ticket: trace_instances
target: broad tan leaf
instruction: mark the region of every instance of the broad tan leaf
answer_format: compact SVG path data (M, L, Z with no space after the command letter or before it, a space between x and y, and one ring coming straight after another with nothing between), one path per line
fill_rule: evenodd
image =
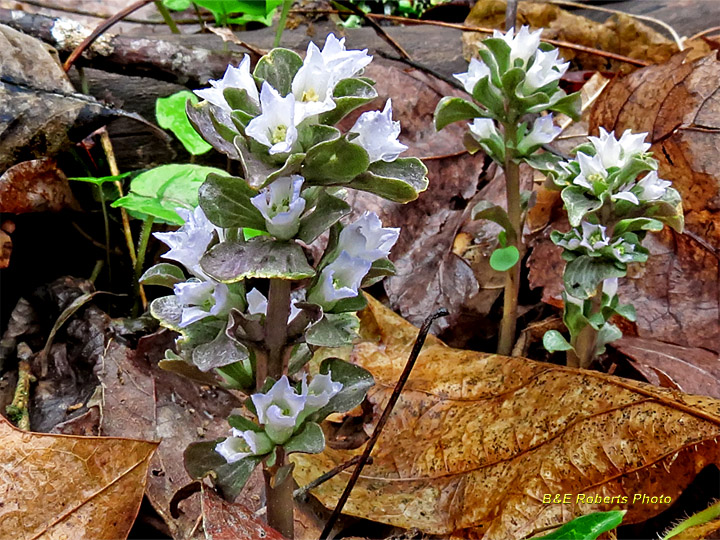
M144 491L149 463L158 443L139 440L98 437L83 437L25 432L17 429L0 416L0 534L0 538L21 540L40 539L119 539L127 536L138 512Z
M640 522L666 509L668 504L631 504L634 493L670 497L673 501L705 465L720 462L717 439L720 435L720 400L692 396L590 371L584 371L526 360L450 348L430 336L404 391L374 451L374 464L366 467L345 508L346 513L402 527L417 527L425 532L437 534L455 533L458 538L519 539L537 530L568 521L573 516L616 507L627 509L626 523ZM373 299L368 308L362 313L361 340L354 348L351 359L371 371L377 383L368 396L378 418L405 363L418 330ZM328 449L321 455L294 455L296 480L302 485L360 452ZM333 508L351 473L346 471L312 492L325 505ZM577 496L631 497L627 504L577 502ZM543 504L543 495L570 494L571 504Z
M274 529L268 526L262 519L255 516L255 512L240 503L230 503L224 500L210 488L203 486L202 491L202 513L204 530L206 537L211 540L255 540L262 537L268 540L285 540L282 535Z

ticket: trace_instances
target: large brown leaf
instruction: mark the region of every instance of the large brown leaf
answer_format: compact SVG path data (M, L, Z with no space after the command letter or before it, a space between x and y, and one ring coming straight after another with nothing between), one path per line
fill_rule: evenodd
M612 509L616 504L577 502L576 495L626 496L638 493L675 499L705 465L720 462L720 400L691 396L603 374L513 358L453 349L431 336L373 453L373 464L365 468L344 512L377 521L437 534L456 533L460 538L513 539L591 511ZM352 360L371 371L377 383L368 396L378 416L389 398L418 330L371 298L369 307L362 313L362 340L353 348ZM360 451L327 450L321 455L295 455L295 477L301 486ZM344 472L312 492L325 506L334 506L350 474ZM628 510L625 523L640 522L666 509L666 504L618 504ZM545 494L571 494L572 504L542 504Z
M158 443L139 440L40 434L18 430L0 416L0 539L62 538L115 539L125 538L130 530L137 514L144 492L148 467Z

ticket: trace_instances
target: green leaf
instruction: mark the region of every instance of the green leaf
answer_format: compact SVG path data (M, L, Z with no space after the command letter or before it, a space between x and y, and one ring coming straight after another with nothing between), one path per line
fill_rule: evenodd
M260 230L265 230L265 220L259 210L252 204L250 199L258 194L257 190L250 187L244 179L212 173L208 175L206 180L199 189L199 203L209 220L214 224L223 228L241 228L248 227Z
M489 261L491 267L497 271L504 272L514 267L517 263L519 259L519 250L514 246L509 246L496 249L492 254Z
M189 100L186 104L186 115L191 125L202 137L207 142L218 151L226 155L233 160L239 160L240 156L238 151L233 144L233 140L238 134L233 130L216 121L212 111L213 107L210 103L205 102L195 106Z
M541 537L534 537L538 540L596 540L598 536L619 526L621 523L626 511L613 510L606 512L597 512L576 518L560 527L551 533Z
M181 330L179 325L181 320L182 312L182 306L178 303L177 298L173 295L153 299L150 305L150 312L160 323L163 326L179 332Z
M308 328L305 334L305 339L308 344L317 346L330 347L341 347L352 343L357 336L357 331L359 327L359 320L355 313L347 313L333 314L329 313L322 316L324 317Z
M416 199L420 193L428 187L427 169L420 159L414 158L399 158L392 162L379 161L371 164L367 171L354 180L349 187L356 189L373 193L394 202L405 203Z
M234 111L241 111L252 117L253 117L261 113L260 107L249 95L247 89L228 87L223 90L223 96L230 107Z
M333 125L341 120L352 111L361 106L377 98L378 94L374 87L369 83L358 78L352 78L340 80L333 90L333 96L336 106L333 110L320 114L320 121L322 124Z
M191 6L191 0L163 0L163 5L171 10L179 11L183 11L187 9Z
M613 236L620 236L626 232L631 231L658 231L662 230L664 225L661 221L651 218L641 217L639 218L625 219L618 222L613 231Z
M563 113L576 121L580 119L581 114L582 100L580 91L575 93L565 96L556 101L551 105L547 107L547 110Z
M485 106L492 114L492 115L485 114L484 116L493 116L497 118L503 118L505 114L505 107L503 99L494 86L490 84L490 77L484 77L477 82L473 91L473 96L477 101Z
M295 453L300 453L317 454L322 452L325 448L325 438L321 427L316 422L307 422L301 431L288 440L283 446L286 454Z
M555 330L548 330L543 336L543 345L546 350L551 353L558 351L565 351L573 349L572 345L564 338L561 333Z
M238 381L245 387L254 386L254 381L252 375L252 367L249 361L249 352L244 346L230 339L226 334L224 327L212 341L198 345L192 352L192 358L193 362L201 371L206 372L216 368L220 368L231 364L238 363L246 367L244 380Z
M319 373L326 374L330 373L333 381L342 383L343 387L338 394L332 397L326 406L312 415L315 420L320 421L333 412L347 412L362 403L369 388L373 386L375 382L371 374L361 367L337 358L326 358L321 364Z
M569 186L561 191L561 196L566 206L569 221L571 226L578 227L583 219L587 214L595 211L601 208L603 204L601 200L588 198L585 194L585 190L578 186Z
M637 316L636 315L636 310L632 304L627 304L625 305L621 305L617 306L614 310L617 314L632 322L636 321Z
M605 323L598 332L595 353L596 356L602 354L605 350L607 344L622 338L622 332L616 325L609 323Z
M324 188L319 195L313 211L302 218L300 222L300 227L297 237L305 243L310 244L318 237L343 217L351 212L351 207L343 200L328 193Z
M256 65L254 72L255 77L266 81L284 97L291 91L291 87L294 76L303 64L302 58L296 53L290 50L282 48L275 48L269 53L261 58Z
M76 181L90 183L100 186L105 183L110 182L121 181L130 175L135 173L134 171L130 171L116 176L92 177L71 177L67 180Z
M289 154L280 168L270 165L258 158L257 154L251 150L246 139L240 135L235 138L235 146L239 154L238 160L241 161L245 174L245 178L252 187L265 187L280 176L287 176L299 172L303 161L305 157L304 153Z
M492 55L497 66L499 74L503 74L512 68L510 61L511 48L503 39L490 37L492 38L484 39L482 43L486 49L487 48Z
M228 424L233 428L243 431L249 431L261 432L263 431L262 427L258 425L252 420L240 415L233 414L228 417Z
M611 262L598 258L594 258L587 255L582 255L568 263L565 269L564 278L564 282L565 290L573 297L583 300L589 298L594 295L599 284L605 279L618 277L622 277L626 274L626 270L618 268Z
M244 240L246 241L252 238L263 235L266 236L270 234L265 231L246 227L242 231Z
M659 220L666 224L678 233L682 233L684 226L684 216L681 197L678 191L673 188L668 188L660 201L656 201L647 210L646 215Z
M306 151L318 144L329 141L339 139L342 133L337 129L331 126L320 124L314 124L308 125L302 124L298 131L298 140L303 149Z
M307 259L301 247L296 243L279 242L265 236L258 236L246 242L224 242L216 245L207 252L201 260L201 266L208 275L221 282L231 283L250 278L277 278L293 280L298 280L312 277L315 273L312 267L308 264Z
M369 161L367 152L360 146L349 142L344 138L340 138L315 145L307 152L304 163L301 169L301 173L309 184L325 185L330 184L345 184L368 169Z
M487 115L483 110L473 103L458 97L447 96L442 98L436 107L434 114L435 129L438 131L450 124L458 121L471 120L478 117L486 117Z
M225 439L219 439L214 441L191 443L184 452L184 460L185 468L192 479L201 480L211 472L215 473L213 481L223 497L232 501L239 495L256 466L260 463L262 456L250 456L230 465L220 454L215 451L215 447Z
M145 285L157 285L172 288L175 284L183 282L187 279L181 269L173 264L167 263L161 263L153 266L144 272L139 281Z
M215 368L216 373L219 374L230 388L242 390L246 392L251 389L254 389L255 381L251 360L247 359L243 361Z
M212 147L198 133L193 127L188 119L186 112L186 107L187 101L195 105L198 101L197 96L191 92L187 91L181 91L164 98L158 98L156 101L156 118L161 128L168 129L173 132L183 145L187 151L193 155L200 155L209 151Z
M513 236L516 234L505 209L488 201L480 201L472 210L471 215L471 219L475 220L482 219L493 221L502 227Z
M396 269L394 265L390 260L385 258L374 261L370 269L362 281L361 287L368 287L380 281L385 277L395 275Z
M172 164L156 167L140 174L133 179L130 186L130 194L112 203L112 207L122 207L149 215L166 222L181 226L184 222L175 211L176 207L193 208L198 205L198 190L209 173L225 174L221 169L192 164Z
M720 502L718 502L684 520L677 525L664 536L662 540L669 540L689 528L707 523L720 517Z

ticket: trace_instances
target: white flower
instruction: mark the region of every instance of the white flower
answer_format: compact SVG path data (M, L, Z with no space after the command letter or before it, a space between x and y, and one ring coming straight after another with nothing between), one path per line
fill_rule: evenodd
M490 71L485 63L473 57L470 61L467 72L453 74L453 76L461 82L468 93L472 94L475 86L479 80L487 76L490 76Z
M226 284L216 282L212 280L202 281L193 278L185 282L174 285L174 291L177 301L183 306L179 326L182 328L209 316L222 317L228 314L230 307L228 302L229 290Z
M606 227L598 224L591 224L584 221L581 223L582 229L582 239L579 245L586 248L590 251L595 251L609 245L609 239L606 234Z
M300 217L305 209L306 201L300 194L304 178L298 175L293 175L289 177L280 177L267 187L261 190L259 194L251 199L251 203L260 211L264 218L268 232L277 238L283 240L290 239L298 232L300 224Z
M346 251L342 251L336 259L322 270L318 283L310 292L308 298L310 302L320 305L326 309L331 309L338 300L357 296L359 288L363 278L371 268L371 262L365 259L353 257Z
M648 133L639 133L633 134L629 129L624 132L619 141L620 144L623 150L623 156L625 163L631 156L646 153L652 145L645 142Z
M208 80L211 87L193 91L197 96L220 108L229 114L232 110L225 99L223 92L225 88L235 88L247 91L248 95L256 104L259 100L258 91L254 80L250 72L250 58L246 53L237 68L229 64L222 79L216 80Z
M562 238L561 240L557 241L556 245L565 248L569 250L575 250L580 247L581 240L576 231L573 229Z
M650 144L644 142L648 133L643 133L633 134L630 130L626 130L618 141L613 131L608 133L602 126L599 130L601 136L597 137L592 136L588 138L596 149L596 154L605 168L618 167L620 168L627 164L631 157L644 153L650 148Z
M248 313L251 315L257 314L266 315L268 303L267 298L259 291L255 287L249 292L247 293L246 297L248 305ZM290 308L289 321L292 321L301 310L295 306L296 301L293 301Z
M343 389L343 384L332 380L331 373L326 374L318 374L313 377L309 385L307 383L307 376L303 377L302 384L302 395L306 396L306 404L305 409L314 412L327 405L331 398L338 394Z
M322 54L316 45L311 42L308 47L308 51L303 65L296 74L292 82L292 92L295 98L295 125L299 124L303 119L334 109L336 105L333 99L333 91L336 81L333 71L325 64Z
M401 131L400 122L392 120L392 100L388 99L382 112L378 111L371 111L361 114L348 133L357 133L358 135L352 142L364 148L367 152L371 163L380 160L392 162L403 152L408 148L397 140Z
M287 376L283 375L266 394L258 393L251 396L252 401L256 409L259 422L264 425L265 432L271 440L277 444L283 444L292 436L299 416L306 404L306 396L297 394L290 385Z
M291 151L298 137L295 120L295 96L291 93L283 98L268 82L263 82L260 97L262 114L252 119L246 127L246 134L269 148L269 154L287 153Z
M573 181L573 183L594 191L594 183L605 181L608 175L607 171L599 154L592 157L579 151L576 157L578 163L580 167L581 172Z
M258 455L263 455L269 453L273 447L273 443L265 433L252 431L253 430L242 431L232 428L232 435L216 446L215 450L226 459L227 463L234 463L249 456Z
M361 218L344 228L339 235L338 249L343 250L353 257L360 258L372 262L387 257L399 236L400 228L383 228L380 220L376 214L368 211L363 214Z
M639 204L638 199L635 194L630 191L635 185L633 182L627 184L622 187L615 193L611 195L611 200L625 200L635 205Z
M644 201L654 201L660 199L665 195L667 188L671 185L670 181L659 179L656 171L651 171L644 176L637 184L637 187L640 188L639 198Z
M617 260L624 263L633 261L635 250L635 245L631 243L625 241L621 237L611 244L611 249Z
M567 70L569 66L569 62L562 63L561 59L558 58L559 52L556 48L546 52L537 49L535 54L535 58L533 63L527 71L523 87L524 94L528 95L545 86L560 79Z
M181 263L190 272L199 277L206 277L200 266L200 261L213 237L216 228L207 218L199 206L192 211L182 208L177 208L176 211L185 222L177 231L162 233L154 233L155 237L171 248L163 257Z
M472 123L468 124L470 132L479 141L499 137L499 133L493 120L488 118L475 118Z
M525 152L532 148L552 142L562 131L562 128L554 125L552 114L540 117L536 119L531 130L522 140L519 146L520 152Z
M603 293L608 295L611 299L616 295L618 288L618 278L608 278L603 281Z
M493 33L493 37L502 39L510 48L510 68L514 67L515 60L520 59L524 67L527 64L530 58L534 55L538 48L542 31L541 29L531 33L528 26L523 25L517 35L514 35L514 27L504 34L496 29Z
M330 33L326 38L325 44L321 52L322 58L325 64L333 73L335 82L352 77L370 63L373 57L367 54L367 49L359 50L346 50L345 45L345 38L338 40L334 34Z

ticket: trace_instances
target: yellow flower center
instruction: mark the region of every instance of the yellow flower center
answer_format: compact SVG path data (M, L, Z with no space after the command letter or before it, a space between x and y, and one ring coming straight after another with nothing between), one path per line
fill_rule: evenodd
M287 129L288 129L286 125L279 125L275 127L275 128L271 130L270 139L272 144L276 144L282 142L286 140L287 133Z
M318 102L319 100L319 96L315 89L311 88L309 89L304 91L301 97L301 101L306 102Z

